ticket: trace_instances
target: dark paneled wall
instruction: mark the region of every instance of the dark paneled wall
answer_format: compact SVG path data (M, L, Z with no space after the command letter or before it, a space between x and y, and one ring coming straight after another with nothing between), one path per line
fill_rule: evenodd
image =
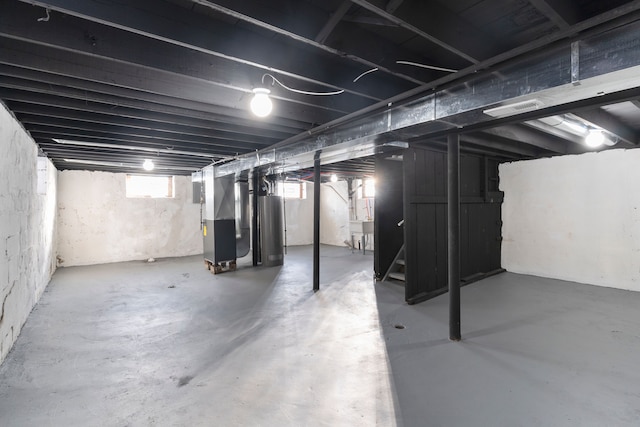
M447 290L447 162L446 153L417 148L410 148L404 152L404 195L406 282L406 301L416 303L440 294ZM460 165L461 221L461 275L463 283L500 269L501 227L501 206L503 195L498 190L498 162L485 157L461 155Z
M391 265L396 255L404 242L403 228L397 225L403 218L403 162L399 160L389 160L390 154L378 154L375 161L376 191L374 223L375 230L374 251L374 268L376 276L379 279L383 277Z

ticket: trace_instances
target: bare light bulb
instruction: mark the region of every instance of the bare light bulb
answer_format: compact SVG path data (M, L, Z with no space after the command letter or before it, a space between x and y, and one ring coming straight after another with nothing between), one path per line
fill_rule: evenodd
M268 89L264 88L253 88L254 96L250 103L251 110L256 116L260 117L264 117L268 116L271 112L273 107L272 102L268 96L270 92Z
M149 159L145 159L143 163L143 168L147 171L151 171L154 169L154 165L153 161Z
M331 174L330 179L331 182L337 182L338 180L338 176L335 174Z
M585 138L585 142L588 147L595 148L599 147L605 143L605 136L603 131L597 130L590 130Z

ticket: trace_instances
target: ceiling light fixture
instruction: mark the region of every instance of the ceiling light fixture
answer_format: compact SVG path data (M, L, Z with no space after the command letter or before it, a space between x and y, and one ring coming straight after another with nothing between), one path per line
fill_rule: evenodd
M257 116L262 118L267 116L271 113L273 106L271 99L269 98L270 90L263 87L259 87L254 89L253 90L254 96L251 101L250 104L251 111ZM282 83L273 75L267 73L262 76L262 84L265 85L265 77L269 76L272 80L272 86L276 83L286 90L304 95L325 96L337 95L343 93L344 89L330 92L318 92L306 91L292 88Z
M591 129L588 133L585 138L585 143L588 147L595 148L602 146L606 141L606 136L602 130Z
M271 113L273 106L271 99L269 97L270 90L263 88L255 88L253 90L254 96L251 101L250 104L251 111L257 116L262 118L267 116Z
M331 182L335 182L334 183L338 181L338 176L335 174L331 174L330 179Z
M153 170L155 166L152 160L150 159L145 159L143 163L143 168L147 171L151 171Z

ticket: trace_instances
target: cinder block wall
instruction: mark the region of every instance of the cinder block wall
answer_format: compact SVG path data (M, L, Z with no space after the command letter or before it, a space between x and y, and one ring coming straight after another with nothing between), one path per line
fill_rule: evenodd
M0 103L0 364L16 340L25 321L47 285L56 267L55 239L56 215L56 170L47 159L40 159L40 173L38 169L37 147L34 142L4 105Z

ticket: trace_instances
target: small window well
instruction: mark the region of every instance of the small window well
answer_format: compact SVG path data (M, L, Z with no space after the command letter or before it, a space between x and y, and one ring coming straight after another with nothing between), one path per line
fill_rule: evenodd
M277 189L278 195L282 196L287 199L306 199L306 182L278 182Z
M126 175L126 198L171 198L175 197L174 176L154 176L132 175Z

